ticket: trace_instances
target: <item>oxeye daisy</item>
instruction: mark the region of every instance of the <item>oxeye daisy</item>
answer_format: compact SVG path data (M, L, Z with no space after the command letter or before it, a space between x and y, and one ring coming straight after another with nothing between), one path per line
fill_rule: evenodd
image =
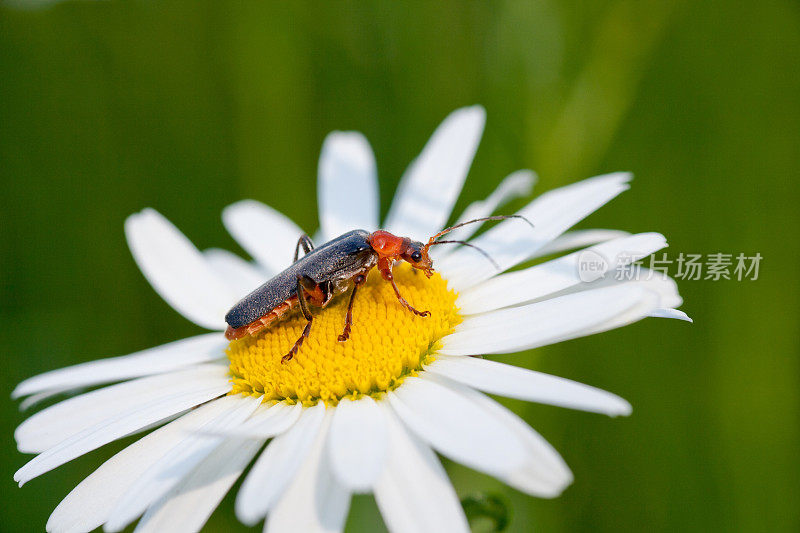
M567 232L569 228L628 188L629 174L614 172L542 194L517 213L474 238L481 221L459 227L446 237L458 243L431 249L428 264L411 252L384 255L357 280L357 297L335 294L352 288L352 283L332 287L328 298L314 299L321 280L280 293L288 300L308 294L309 307L295 305L257 327L231 334L237 301L288 269L304 232L284 215L256 201L241 201L223 210L223 224L254 260L250 261L218 249L199 251L161 215L150 208L129 217L124 228L134 258L153 288L184 317L211 332L140 352L52 371L23 381L12 394L28 406L53 395L90 387L100 387L47 407L24 421L14 434L20 451L38 454L14 475L20 485L107 443L138 432L150 431L89 474L57 507L46 525L51 532L119 531L140 518L136 531L198 531L238 478L244 476L235 504L237 517L248 526L265 520L265 532L343 530L352 493L372 493L390 531L467 531L468 522L436 452L537 497L556 497L573 479L559 453L516 415L486 393L616 416L630 414L631 405L616 395L583 384L475 356L516 352L619 327L652 315L686 319L674 281L658 273L618 276L618 271L641 269L632 263L666 246L661 234L594 230ZM319 167L320 227L313 241L321 245L358 228L374 239L379 227L409 243L425 243L446 225L483 131L485 110L474 106L455 111L441 125L405 173L385 221L380 225L376 166L368 142L358 133L334 132L324 142ZM507 177L486 200L470 204L457 222L487 218L509 199L529 193L535 175L521 170ZM584 253L604 258L605 274L586 282L577 267ZM528 260L558 256L521 270L504 272ZM259 304L256 314L276 308Z

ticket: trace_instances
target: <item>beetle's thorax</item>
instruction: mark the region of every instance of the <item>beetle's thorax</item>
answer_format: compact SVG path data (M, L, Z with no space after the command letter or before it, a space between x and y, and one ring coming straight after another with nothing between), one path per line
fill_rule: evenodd
M299 259L289 270L295 270L296 274L307 275L319 283L330 281L348 280L358 273L370 268L376 264L378 258L368 242L369 233L363 230L354 230L332 240Z
M384 230L378 230L369 235L367 240L378 257L378 267L384 273L384 277L388 278L385 272L395 260L403 260L411 264L415 269L422 270L429 278L433 272L433 266L427 251L427 247L420 242L414 241L407 237L400 237Z
M403 254L410 244L410 239L397 236L385 230L378 230L369 235L367 240L375 252L381 257L397 257Z

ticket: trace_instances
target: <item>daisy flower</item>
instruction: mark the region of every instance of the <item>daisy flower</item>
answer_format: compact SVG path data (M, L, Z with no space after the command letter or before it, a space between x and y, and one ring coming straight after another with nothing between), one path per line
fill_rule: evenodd
M221 249L199 251L165 218L150 208L129 217L124 228L134 258L151 285L178 313L211 332L132 354L85 363L35 376L19 384L12 395L28 406L56 394L102 386L47 407L24 421L14 433L20 452L38 454L14 474L20 485L114 440L145 431L144 436L106 461L69 493L49 517L48 532L119 531L140 518L135 531L198 531L237 479L245 475L234 506L240 521L251 526L265 519L265 532L343 530L352 493L372 493L390 531L468 531L467 519L436 453L495 477L529 495L555 498L572 482L572 474L558 453L520 418L485 393L615 416L630 414L631 405L616 395L577 382L473 356L518 352L619 327L652 315L686 319L674 281L660 274L616 276L620 270L640 274L633 262L666 246L665 237L656 233L631 234L607 230L566 231L629 187L630 174L614 172L542 194L518 212L535 226L510 218L473 238L479 223L453 231L453 238L470 241L490 255L493 263L468 246L435 249L433 278L417 275L406 263L395 265L394 275L401 292L414 307L432 313L424 319L400 306L390 286L373 270L355 300L351 338L338 343L348 298L340 297L316 314L311 334L290 363L280 361L303 329L303 317L291 316L254 336L229 342L224 337L226 311L248 292L288 266L302 230L284 215L251 199L228 206L222 214L226 228L254 260L250 262ZM356 228L379 229L423 241L446 225L484 129L485 114L481 106L456 110L441 125L405 173L383 226L379 222L378 183L372 150L362 134L336 131L324 141L319 167L320 243ZM534 173L522 171L509 175L487 199L469 205L458 221L488 216L509 199L530 193ZM581 279L578 265L586 252L606 259L607 274L589 282ZM509 273L503 272L525 261L554 254L557 258Z

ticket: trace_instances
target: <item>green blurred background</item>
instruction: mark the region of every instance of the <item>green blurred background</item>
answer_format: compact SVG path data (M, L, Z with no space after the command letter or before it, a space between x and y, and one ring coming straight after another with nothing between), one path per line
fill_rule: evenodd
M235 247L218 220L222 207L245 196L259 199L290 215L309 233L316 228L316 164L323 137L334 128L364 131L377 156L384 214L401 173L437 125L454 108L480 102L489 112L486 131L457 209L488 194L504 175L521 167L540 173L538 192L612 169L636 172L633 188L580 226L662 231L670 240L670 254L726 252L764 255L758 281L684 281L679 285L694 323L651 319L624 329L502 358L615 391L635 405L631 418L613 419L555 408L508 402L561 451L577 480L559 500L530 499L490 478L447 463L459 494L497 494L507 500L513 531L800 531L800 377L798 321L800 112L800 4L795 1L696 2L630 1L371 3L293 3L289 6L187 1L69 2L38 10L0 6L0 177L2 184L0 331L3 358L0 447L0 531L42 531L49 512L75 484L125 443L114 443L17 489L11 474L29 458L14 450L13 429L24 417L7 395L22 378L65 365L138 350L200 332L161 301L139 273L126 248L121 225L128 214L152 205L173 221L200 247ZM367 532L382 526L373 498L358 497L353 504L347 530ZM208 531L245 530L234 518L230 496L209 521Z

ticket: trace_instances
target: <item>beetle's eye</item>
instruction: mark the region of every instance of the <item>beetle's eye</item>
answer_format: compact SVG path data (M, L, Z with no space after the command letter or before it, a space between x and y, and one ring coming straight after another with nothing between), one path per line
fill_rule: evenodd
M420 252L418 251L416 251L412 253L410 257L415 262L419 262L422 258L422 256Z

